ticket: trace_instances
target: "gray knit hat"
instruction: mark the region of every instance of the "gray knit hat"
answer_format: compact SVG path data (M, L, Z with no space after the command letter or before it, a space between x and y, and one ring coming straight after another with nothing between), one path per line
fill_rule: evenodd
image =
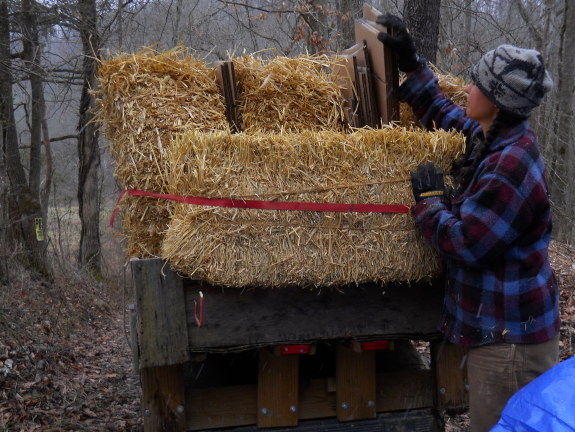
M540 104L543 97L553 87L553 82L545 67L541 54L535 50L521 48L510 45L502 45L488 52L472 67L471 78L474 84L500 109L517 115L526 117Z

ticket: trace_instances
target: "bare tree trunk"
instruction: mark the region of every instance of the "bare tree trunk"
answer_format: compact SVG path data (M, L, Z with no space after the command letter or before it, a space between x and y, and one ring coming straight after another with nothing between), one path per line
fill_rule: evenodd
M124 0L117 0L117 5L118 13L117 11L118 29L117 31L118 35L118 49L121 53L123 46L123 8L122 3L123 5Z
M556 125L553 129L556 135L555 139L554 158L552 163L553 169L552 175L556 177L552 184L559 185L551 191L553 201L559 208L555 234L560 240L572 242L574 238L575 232L573 225L573 212L575 208L575 193L572 187L567 186L575 176L575 162L573 145L575 141L575 129L573 125L575 121L575 76L573 72L575 68L575 51L573 47L575 43L575 5L570 1L564 1L563 22L560 29L560 59L559 68L555 83L558 89L556 103Z
M21 238L19 226L11 216L11 211L16 206L12 204L18 195L17 191L9 184L14 182L16 186L26 182L25 174L20 161L13 108L11 60L10 43L10 27L7 4L6 0L0 0L0 119L1 137L0 188L1 209L0 218L1 228L0 246L2 253L0 275L2 283L7 283L9 279L8 251L14 251L16 244L15 238Z
M79 29L83 45L84 58L83 65L83 73L84 81L80 103L79 136L78 142L79 162L79 173L78 192L79 214L81 221L81 232L79 254L79 263L84 266L97 278L101 277L101 254L99 223L100 204L99 199L99 184L98 180L100 168L99 133L96 125L92 122L93 114L91 110L96 104L94 96L89 92L97 86L96 77L97 68L96 59L99 53L100 43L97 27L96 0L78 0L78 7L81 24Z
M514 5L528 27L530 32L530 34L533 39L535 44L534 47L537 50L541 52L543 51L543 35L541 29L534 22L529 12L526 8L524 4L521 0L513 0Z
M361 16L363 0L337 0L337 12L338 10L337 21L338 31L340 35L337 41L337 49L342 50L351 46L355 43L354 24L354 20Z
M436 59L438 43L440 16L440 10L441 0L406 0L404 7L404 18L407 26L412 34L419 54L434 64Z
M175 46L179 45L181 39L180 34L180 19L182 12L182 0L176 0L176 7L175 20L172 38L172 45Z
M0 126L2 129L3 157L5 162L7 173L11 183L10 192L16 199L25 194L27 189L27 181L24 169L22 164L18 146L17 133L14 116L12 84L13 80L10 44L10 26L7 0L0 0L0 107L1 111Z
M3 154L10 184L9 191L10 219L9 224L10 236L14 242L15 247L20 241L23 245L21 261L31 269L45 276L50 276L50 271L46 259L41 207L39 193L40 165L40 143L33 141L37 138L34 134L31 139L30 164L30 179L28 183L19 152L17 131L14 116L12 84L13 80L12 69L12 54L10 48L10 40L9 1L0 0L0 78L1 124L3 140ZM23 58L33 58L26 51L36 52L33 47L38 39L37 34L34 30L35 23L31 11L32 4L28 1L22 1L23 11L23 36L24 51ZM36 81L31 84L34 99L40 90ZM38 115L37 107L33 103L33 117Z
M43 202L41 194L42 150L42 134L46 123L44 115L45 111L43 80L44 72L41 66L41 46L39 40L39 30L38 26L39 6L35 0L22 0L23 23L22 21L23 47L22 59L28 72L28 80L30 84L31 94L30 144L29 183L30 193L37 198L41 208L39 214L35 216L35 222L36 240L30 245L41 260L45 269L50 272L45 253L46 242L44 233L47 222L48 204L47 194ZM52 172L47 172L47 178L51 179ZM46 159L51 160L51 155Z
M45 171L45 177L40 189L40 199L43 211L44 220L48 220L47 215L49 207L49 198L52 184L53 174L53 156L48 125L46 117L46 107L44 95L42 92L39 102L41 106L42 128L42 145L44 146L46 162Z
M326 12L330 9L326 0L306 0L304 6L302 6L302 16L309 29L306 41L307 41L307 49L310 54L316 54L326 49L329 42L327 18Z
M463 48L463 59L466 65L471 63L470 55L472 51L473 40L472 27L472 12L471 8L473 0L465 0L464 22L464 26L465 44Z
M38 100L43 98L39 95L43 95L42 71L40 65L40 46L38 38L37 17L36 18L37 11L34 10L35 0L22 0L23 23L22 28L23 37L22 41L23 45L23 52L22 56L28 75L31 91L30 141L29 186L32 194L39 197L41 176L41 155L42 113L42 107Z
M0 156L1 154L0 161L0 285L9 284L9 262L8 264L9 253L12 249L12 246L10 245L8 233L9 221L8 204L9 206L9 185L8 178L4 161L4 150L3 135L0 135Z

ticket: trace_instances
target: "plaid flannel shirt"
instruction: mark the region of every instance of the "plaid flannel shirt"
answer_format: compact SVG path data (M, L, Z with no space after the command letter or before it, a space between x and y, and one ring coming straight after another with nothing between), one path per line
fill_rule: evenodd
M446 266L446 290L440 329L452 343L473 346L499 342L516 343L540 343L555 337L560 327L558 290L549 262L548 252L551 230L551 214L543 162L534 136L525 121L517 126L502 131L490 147L487 155L479 165L467 189L451 202L439 197L426 199L412 207L412 214L423 235L443 258ZM439 88L435 77L427 66L423 65L409 76L399 89L400 100L408 102L426 128L459 129L469 140L482 132L479 124L465 115L465 110L446 98Z

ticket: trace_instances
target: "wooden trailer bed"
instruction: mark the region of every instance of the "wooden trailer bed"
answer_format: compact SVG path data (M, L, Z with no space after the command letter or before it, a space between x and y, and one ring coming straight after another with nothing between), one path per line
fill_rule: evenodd
M438 431L433 413L437 410L465 408L466 404L464 353L460 347L443 343L436 329L442 302L442 283L350 286L339 290L290 288L274 289L238 289L213 286L179 277L161 259L135 259L130 262L136 295L136 321L132 344L136 347L134 363L141 377L144 431L173 431L222 429L244 431L273 427L277 431L300 430L379 430ZM413 367L388 360L393 354L393 345L408 340L430 341L431 363L429 368Z

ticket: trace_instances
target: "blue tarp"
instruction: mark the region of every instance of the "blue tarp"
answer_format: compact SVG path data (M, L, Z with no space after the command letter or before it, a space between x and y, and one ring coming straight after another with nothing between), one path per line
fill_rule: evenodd
M575 356L563 361L521 389L509 400L502 413L500 421L489 432L575 432Z

